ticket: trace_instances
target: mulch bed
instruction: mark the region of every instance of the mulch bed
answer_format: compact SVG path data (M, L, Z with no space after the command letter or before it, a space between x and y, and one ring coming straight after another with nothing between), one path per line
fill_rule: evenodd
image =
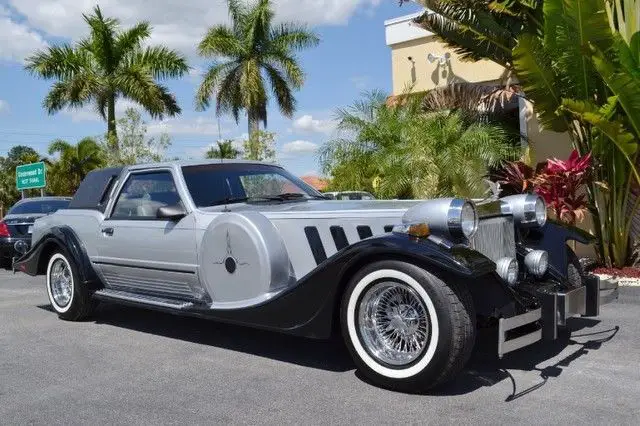
M590 271L595 274L601 274L608 275L616 277L625 278L635 278L640 279L640 268L634 267L625 267L621 269L613 268L598 267Z

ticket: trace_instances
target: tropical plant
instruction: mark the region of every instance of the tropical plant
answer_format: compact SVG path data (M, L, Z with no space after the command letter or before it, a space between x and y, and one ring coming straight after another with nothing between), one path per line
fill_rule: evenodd
M275 143L275 133L258 130L252 134L245 140L243 142L243 158L249 160L274 162L276 160Z
M587 211L587 196L585 192L585 186L588 180L591 169L591 153L587 154L581 157L575 149L566 161L555 158L548 160L545 166L535 179L535 191L543 197L556 218L571 225L581 222Z
M102 148L98 142L91 138L84 138L74 145L60 139L54 141L49 145L48 150L49 155L56 155L58 160L50 162L49 173L49 190L58 195L73 195L82 181L90 171L104 166L106 161L105 154Z
M106 121L113 149L118 151L115 102L120 98L132 100L141 106L154 118L179 114L181 110L174 96L167 87L158 82L162 79L180 77L189 70L186 61L182 55L163 46L142 46L152 33L148 22L141 22L126 30L121 30L117 19L104 16L97 5L91 15L82 15L89 28L89 36L72 45L66 44L50 47L43 51L39 51L26 59L26 69L40 78L57 80L42 104L51 115L65 108L80 108L92 102L95 111Z
M235 148L233 140L225 140L216 142L216 146L211 146L205 155L205 158L210 159L235 159L240 155L240 151Z
M332 177L332 188L339 189L373 190L380 198L424 198L456 195L472 197L482 196L485 190L482 178L490 167L498 166L502 160L514 158L516 151L507 142L506 132L498 126L468 120L461 112L447 112L423 113L420 99L408 97L404 102L389 106L385 101L386 97L380 92L372 92L350 107L338 110L337 115L339 137L327 143L321 150L320 157L324 172Z
M498 183L501 190L501 196L506 196L532 192L534 188L535 180L540 170L546 167L546 162L542 163L535 169L522 161L511 161L504 163L498 168L490 174L490 179Z
M514 71L525 94L533 103L542 125L548 129L568 133L580 156L592 153L595 165L588 187L588 202L598 242L598 257L608 266L622 267L629 260L633 244L630 234L633 216L640 211L640 201L630 205L632 187L640 182L637 164L638 140L640 136L640 46L638 2L634 0L546 0L542 1L516 0L468 2L464 0L434 1L424 0L424 4L443 15L422 20L426 27L457 47L459 52L471 59L491 59L506 66ZM520 20L508 45L503 31L513 19Z
M102 144L103 148L107 155L107 165L113 166L120 165L129 165L150 162L159 162L165 160L165 154L167 150L171 145L171 140L168 134L164 133L160 134L158 138L154 137L147 137L147 128L146 123L139 112L133 108L129 108L124 111L124 116L117 121L120 149L116 151L111 149L113 145L108 134Z
M295 111L296 103L293 91L301 88L304 81L304 74L295 55L297 51L317 45L319 41L318 37L304 26L293 23L285 23L275 24L270 0L259 0L250 7L237 0L227 0L232 25L217 25L210 28L198 46L199 55L215 59L205 74L196 94L196 104L199 110L205 110L210 104L211 98L215 97L217 116L229 113L238 121L241 111L246 111L248 118L249 135L258 131L260 122L267 126L267 105L269 98L266 81L270 84L273 95L282 114L290 119Z

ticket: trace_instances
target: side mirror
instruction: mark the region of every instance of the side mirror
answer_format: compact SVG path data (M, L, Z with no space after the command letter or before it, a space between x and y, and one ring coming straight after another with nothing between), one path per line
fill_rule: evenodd
M165 219L173 221L178 221L187 215L186 210L182 206L178 205L168 205L170 206L165 206L158 208L156 215L157 219Z

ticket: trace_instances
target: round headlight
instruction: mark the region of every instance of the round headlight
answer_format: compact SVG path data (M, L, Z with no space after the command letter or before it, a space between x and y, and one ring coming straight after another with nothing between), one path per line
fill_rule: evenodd
M474 204L468 201L461 199L453 199L449 207L448 217L447 221L450 233L457 238L471 238L477 230L478 224L478 215Z
M478 219L476 209L471 203L467 202L462 206L461 217L461 221L462 231L467 238L471 238L475 233L477 229L478 225Z
M541 278L546 272L548 268L548 255L547 251L541 250L531 250L525 257L524 262L527 269L530 273L539 278Z
M496 273L507 283L511 285L515 284L518 278L519 269L517 260L514 258L505 257L500 259L496 262Z
M535 203L535 216L537 224L541 227L546 223L547 217L547 209L545 201L540 197L538 197Z

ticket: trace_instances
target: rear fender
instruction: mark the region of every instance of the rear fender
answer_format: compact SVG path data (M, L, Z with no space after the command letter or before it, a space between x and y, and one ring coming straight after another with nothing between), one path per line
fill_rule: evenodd
M61 249L65 250L74 262L77 267L80 281L85 284L98 285L99 280L92 266L85 249L77 235L70 227L66 226L53 227L34 244L29 251L14 262L13 269L33 276L45 274L47 265L49 258L54 251Z

